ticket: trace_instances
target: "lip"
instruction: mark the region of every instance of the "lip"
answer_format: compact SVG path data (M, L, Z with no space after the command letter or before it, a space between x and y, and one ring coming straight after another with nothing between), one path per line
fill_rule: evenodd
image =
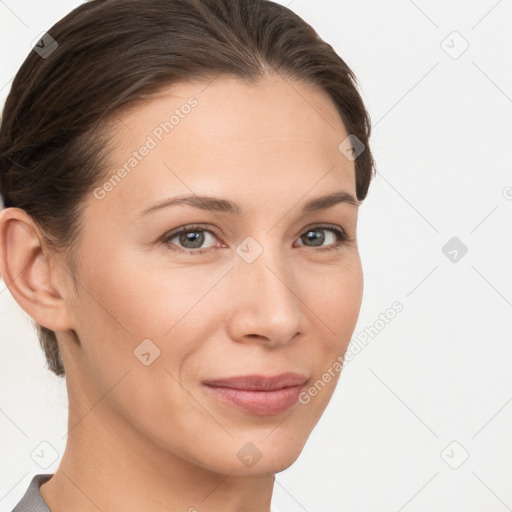
M256 415L271 415L278 414L290 408L297 402L298 398L308 379L305 375L288 372L274 376L250 375L203 381L205 388L221 400L246 412Z

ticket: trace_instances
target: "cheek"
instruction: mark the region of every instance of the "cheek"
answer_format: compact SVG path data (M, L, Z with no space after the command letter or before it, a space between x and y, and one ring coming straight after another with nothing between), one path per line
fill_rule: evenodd
M167 334L192 311L197 303L208 291L217 272L171 264L163 265L161 261L154 264L152 258L143 254L139 255L116 253L113 246L112 251L105 261L90 259L87 266L82 269L80 278L88 292L81 290L81 300L77 307L79 316L87 320L86 325L96 325L112 333L116 332L122 337L141 342L145 338L161 338Z
M314 412L313 416L319 417L327 405L335 389L342 370L342 361L353 334L359 315L363 292L363 274L359 257L355 257L343 265L330 269L330 278L319 281L320 287L311 288L305 295L309 297L310 307L318 317L314 328L317 334L310 333L305 342L314 348L305 348L311 362L314 377L309 388L305 390L302 403Z
M197 302L217 279L211 273L201 279L190 279L185 269L154 270L128 262L123 262L121 258L113 256L104 263L90 261L91 269L80 274L80 299L75 307L78 314L77 332L82 344L79 361L81 380L87 387L90 401L101 400L102 411L116 422L120 418L160 444L170 443L170 433L179 440L179 433L190 429L199 431L208 419L204 410L195 403L188 391L190 387L181 385L180 368L200 349L204 324L204 313L220 317L213 309L214 304ZM178 441L173 451L178 451ZM98 271L90 271L96 266Z
M164 407L170 415L175 408L186 410L190 403L190 396L185 393L179 383L182 379L182 368L186 369L203 347L207 331L216 327L222 319L222 302L208 297L209 290L225 273L225 269L206 271L198 266L192 268L143 264L143 258L124 258L112 252L108 260L101 263L90 258L87 268L83 268L79 279L83 285L80 290L80 299L75 306L78 336L82 343L81 357L82 372L95 387L94 392L103 394L128 371L129 375L122 383L123 392L117 395L118 407L112 401L111 406L123 409L129 416L132 405L137 403L137 418L152 418L155 410L162 411Z
M311 282L303 292L306 304L317 316L317 324L321 325L326 347L329 351L342 349L348 345L358 320L363 294L363 276L361 263L357 253L353 253L341 264L333 265L326 269Z
M326 315L332 322L332 330L336 332L336 337L347 344L352 335L358 320L362 300L363 288L362 273L357 268L349 272L342 274L337 282L331 282L329 288L325 293L323 301L325 305Z

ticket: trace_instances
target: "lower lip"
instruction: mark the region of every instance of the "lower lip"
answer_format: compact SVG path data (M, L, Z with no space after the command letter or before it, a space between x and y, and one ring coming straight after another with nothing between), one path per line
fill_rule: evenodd
M220 399L240 409L255 415L273 415L278 414L290 408L296 403L304 385L293 386L271 391L254 391L212 386L205 386Z

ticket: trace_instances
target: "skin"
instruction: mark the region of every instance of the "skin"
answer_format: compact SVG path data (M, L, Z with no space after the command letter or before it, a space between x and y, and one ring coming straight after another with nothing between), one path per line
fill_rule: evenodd
M345 353L357 321L363 293L363 277L356 237L358 207L345 202L302 216L302 205L310 199L341 190L355 197L355 166L337 147L348 135L332 102L319 88L269 75L256 85L229 78L175 85L119 115L111 145L111 174L121 167L158 124L193 95L199 104L104 198L87 197L83 235L77 244L76 289L62 256L49 250L35 223L21 210L9 207L0 214L1 273L15 299L34 320L56 332L64 361L69 401L69 424L66 449L56 473L40 490L52 512L83 511L269 511L275 474L289 467L298 457L334 392L339 372L306 405L299 402L281 414L257 416L221 402L204 389L201 380L251 374L273 376L289 370L307 375L311 386ZM191 193L224 198L241 205L241 215L203 210L186 205L162 208L141 217L139 212L163 199ZM193 223L205 224L204 254L195 255L176 237L165 246L161 239L174 229ZM341 243L330 229L322 230L324 252L302 235L322 223L340 227L349 239ZM245 262L235 250L250 235L264 250L252 263ZM133 353L144 339L151 339L161 354L147 367ZM249 468L236 455L250 441L263 456Z

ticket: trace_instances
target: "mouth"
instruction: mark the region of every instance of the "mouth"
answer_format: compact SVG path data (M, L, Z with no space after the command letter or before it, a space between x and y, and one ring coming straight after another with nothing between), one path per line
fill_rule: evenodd
M259 375L250 375L221 379L202 381L205 388L221 401L251 414L260 416L267 415L275 415L281 413L290 408L296 403L300 394L309 379L305 376L300 374L288 372L275 376L268 377Z

